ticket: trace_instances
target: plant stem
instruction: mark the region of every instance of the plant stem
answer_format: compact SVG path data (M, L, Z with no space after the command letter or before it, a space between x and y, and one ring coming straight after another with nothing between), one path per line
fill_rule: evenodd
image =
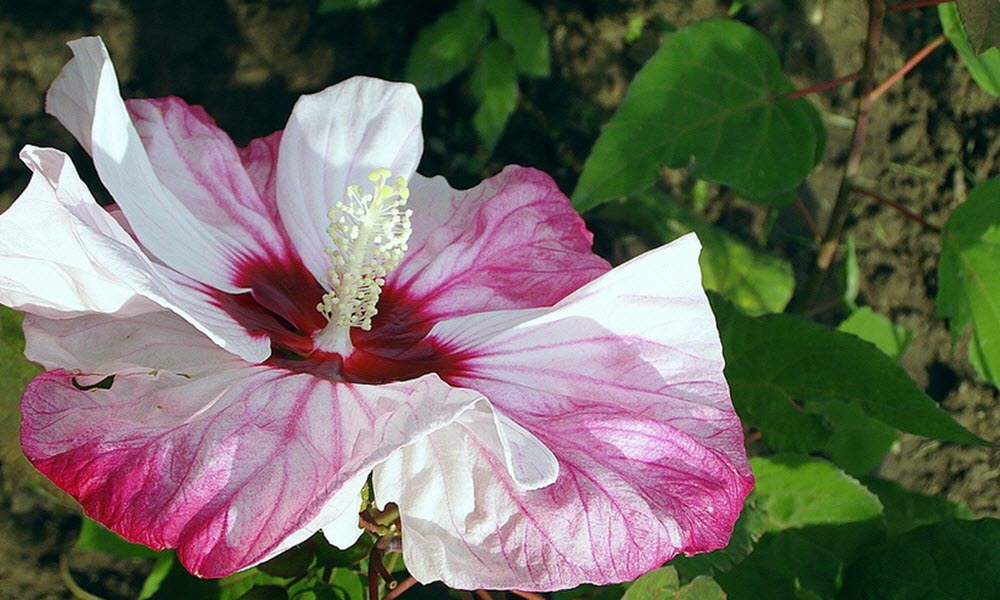
M789 99L793 99L834 88L838 87L844 84L858 80L861 74L855 73L840 77L804 88L786 93L784 96Z
M872 105L870 96L874 86L874 74L880 51L885 13L885 0L868 0L869 12L868 30L863 65L859 73L859 98L851 144L840 185L826 230L820 241L818 254L797 307L801 313L814 302L825 279L826 274L833 260L851 205L851 191L854 181L860 170L861 158Z
M383 600L394 600L409 589L417 584L417 582L413 577L409 577L404 580L387 593Z
M794 200L795 207L802 217L806 225L809 230L814 242L819 243L821 236L817 225L811 214L799 195L797 193Z
M955 0L911 0L891 6L887 9L886 13L891 14L911 9L927 7L951 2Z
M892 86L923 60L928 55L947 40L943 33L935 38L907 60L902 67L890 76L870 93L868 98L871 103L876 100L888 90Z
M871 198L881 203L894 209L910 219L920 224L929 230L940 233L941 228L926 221L923 217L909 209L900 203L873 190L856 185L853 189L856 192Z

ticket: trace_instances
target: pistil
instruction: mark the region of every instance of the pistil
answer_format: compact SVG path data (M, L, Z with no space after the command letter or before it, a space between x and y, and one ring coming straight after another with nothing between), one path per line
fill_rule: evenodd
M399 176L392 185L388 183L391 173L385 168L373 172L368 176L374 191L365 194L359 185L353 184L347 188L345 200L337 203L328 213L330 223L326 231L333 245L325 250L332 260L326 282L330 291L324 294L317 308L328 320L328 324L315 340L317 349L338 353L345 358L351 354L350 328L355 326L370 331L372 318L378 313L376 306L386 275L400 263L407 249L407 242L412 231L410 219L412 211L404 208L409 195L405 179Z

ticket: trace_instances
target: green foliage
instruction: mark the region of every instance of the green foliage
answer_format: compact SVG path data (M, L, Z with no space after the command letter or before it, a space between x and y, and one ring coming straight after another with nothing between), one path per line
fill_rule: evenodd
M867 549L845 573L845 583L841 598L866 598L882 600L959 600L995 597L1000 587L1000 519L983 519L976 521L959 520L945 521L912 530L881 545Z
M455 8L442 14L435 22L421 30L410 53L406 69L406 79L422 90L434 88L448 82L469 66L474 60L490 27L489 19L476 0L460 0Z
M124 557L147 557L158 556L157 552L143 545L129 542L91 519L84 516L82 521L80 533L75 545L79 549L93 550Z
M726 547L707 553L687 557L682 555L673 559L669 564L676 569L682 581L690 581L699 576L707 575L712 576L717 573L727 571L750 555L756 543L766 531L768 524L768 516L753 499L748 499L745 504Z
M493 18L500 40L513 50L514 65L519 73L530 76L545 77L549 76L551 71L549 41L541 16L537 9L524 0L486 0L484 6Z
M469 90L479 106L472 120L474 128L484 148L491 152L504 130L510 116L516 108L519 94L518 75L547 77L551 71L548 37L539 11L525 0L460 0L455 8L442 14L432 24L421 30L408 58L405 77L423 91L446 84L471 66ZM497 39L487 39L492 23L496 26Z
M765 531L777 531L809 525L845 523L876 519L881 515L882 506L877 496L832 464L822 459L792 454L768 456L750 459L756 481L753 498L767 515Z
M777 600L834 599L837 595L844 570L867 547L884 541L884 529L879 519L865 521L828 525L812 525L766 534L750 556L728 572L717 575L716 579L727 593L729 600Z
M938 271L937 316L948 318L953 339L957 339L971 324L972 338L969 347L969 357L979 376L996 386L1000 386L1000 268L1000 177L979 185L970 192L965 202L955 209L945 226L942 238L942 251Z
M912 333L904 327L895 324L886 317L875 312L868 307L861 307L840 323L837 330L852 334L873 344L892 359L898 360L906 350L912 338Z
M860 480L870 490L878 496L884 508L883 516L889 535L898 535L921 526L953 519L971 519L972 515L966 506L954 503L943 497L926 495L906 490L899 483L874 477L865 477Z
M667 197L659 190L651 189L635 194L626 201L609 203L603 207L600 213L602 217L628 223L642 231L657 243L668 242L688 232L695 231L704 246L699 261L702 270L703 284L708 289L720 293L748 314L757 315L782 311L790 300L794 286L791 266L786 261L748 245L731 234L707 224L681 204Z
M316 11L321 14L356 9L366 9L373 8L381 4L381 0L320 0Z
M971 45L976 54L980 54L990 48L1000 46L1000 4L994 0L957 0L956 5L963 25Z
M661 165L675 168L690 167L692 175L735 187L748 197L762 199L795 189L821 157L826 135L816 109L806 100L783 97L793 87L781 71L776 54L764 37L748 26L731 20L705 20L666 35L660 48L635 77L621 106L604 128L588 158L573 196L574 205L582 211L643 189L654 180Z
M818 423L800 410L801 404L832 402L855 404L869 417L892 427L927 437L968 444L986 443L965 429L920 390L898 365L874 346L852 335L832 330L793 315L769 315L750 319L722 301L712 302L718 318L727 366L726 371L737 410L747 423L759 426L765 440L777 450L808 452L824 448L828 438L816 430Z
M480 62L475 66L470 79L470 91L480 104L473 118L473 125L484 146L490 151L495 146L517 104L519 89L511 49L495 39L484 45Z
M967 67L974 79L984 91L994 96L1000 96L1000 48L990 48L981 54L977 54L960 19L957 6L953 3L945 3L938 6L939 16L945 33Z
M672 567L667 566L642 575L631 584L626 592L620 599L625 600L663 599L672 597L673 593L680 588L680 582L676 570Z

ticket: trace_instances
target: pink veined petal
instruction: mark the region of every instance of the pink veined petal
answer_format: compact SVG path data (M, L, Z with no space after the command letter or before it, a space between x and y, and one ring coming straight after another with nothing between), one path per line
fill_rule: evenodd
M124 213L138 238L147 249L165 264L197 280L227 292L238 293L246 290L232 284L233 267L252 255L256 245L202 221L162 183L130 118L119 92L115 71L103 42L96 36L69 42L74 55L48 91L46 110L60 120L91 154L102 181Z
M276 184L278 154L283 131L277 131L267 136L251 140L247 146L238 150L241 160L248 175L262 202L274 213L278 212Z
M388 277L384 294L404 296L407 304L421 304L421 314L437 320L492 310L549 306L609 270L610 265L592 252L592 235L548 174L529 168L510 166L471 190L454 191L441 176L429 180L416 176L411 188L414 230L404 262Z
M483 393L497 409L539 439L559 460L559 479L551 486L534 490L521 490L475 437L454 424L401 451L375 481L377 497L399 503L404 531L404 554L409 569L421 580L443 579L450 587L547 590L630 580L681 553L703 552L725 546L753 480L743 447L742 428L730 402L714 318L700 285L697 239L691 236L625 264L567 297L553 308L483 314L440 322L429 335L432 341L455 349L462 361L448 382Z
M91 313L116 313L127 316L166 308L185 318L221 347L249 361L260 362L271 353L267 336L254 336L223 312L171 282L169 270L151 262L115 218L96 203L67 156L60 151L27 146L20 157L34 172L28 188L0 218L0 303L48 318L59 319Z
M294 253L281 225L276 205L261 198L242 162L240 153L227 134L221 130L200 106L190 106L178 97L128 100L125 105L158 179L190 213L192 217L214 234L240 241L245 251L258 260L270 256L282 257ZM249 288L249 282L230 281L231 285Z
M131 369L116 374L110 388L77 386L96 380L61 370L48 371L33 379L22 400L22 445L26 456L39 470L80 502L86 513L128 539L156 548L175 547L185 568L200 576L219 577L256 564L288 546L287 539L300 540L322 528L333 528L331 535L345 544L351 533L345 514L359 507L358 482L394 451L448 424L483 398L477 393L450 387L432 374L416 380L377 386L340 383L272 367L242 365L192 377L167 370ZM168 338L177 338L177 323L155 324L148 320L140 324L151 338L165 330ZM146 348L145 357L158 354ZM129 362L123 355L116 364Z
M354 345L375 356L390 357L421 339L438 320L495 310L550 306L572 291L606 272L611 266L591 252L592 236L550 176L534 169L512 166L475 188L463 191L452 190L442 176L429 179L415 175L410 187L414 229L404 261L387 277L371 332L353 331Z
M410 84L392 83L366 77L355 77L317 93L300 97L280 141L276 185L278 206L283 223L304 264L319 282L327 279L330 260L325 250L333 245L325 230L329 224L328 211L346 197L347 186L357 184L367 191L370 187L369 173L386 167L392 174L410 180L422 155L423 141L420 125L422 105L414 87Z

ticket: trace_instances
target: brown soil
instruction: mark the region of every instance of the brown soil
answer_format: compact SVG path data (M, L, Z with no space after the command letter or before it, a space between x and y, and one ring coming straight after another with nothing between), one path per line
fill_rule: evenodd
M58 123L43 114L44 91L70 55L63 43L86 34L102 34L114 59L126 96L178 95L204 106L239 144L282 127L296 97L359 73L399 79L416 32L450 1L412 3L387 0L374 12L317 16L311 2L224 1L54 0L43 3L0 4L0 209L25 187L29 174L16 157L25 142L71 150L78 169L99 189L88 160ZM459 82L425 95L426 150L421 173L445 173L455 185L467 187L510 161L548 170L569 191L599 129L621 99L632 76L655 49L665 21L677 26L705 17L723 15L729 3L712 0L603 0L586 3L541 1L552 41L553 77L522 83L523 100L493 156L481 155L468 125L473 110ZM942 224L970 186L965 169L981 180L998 172L1000 112L994 101L974 85L948 46L939 49L876 105L867 141L863 173L868 185L899 201L937 226ZM965 357L964 344L952 350L946 324L933 316L939 236L893 210L859 198L848 231L857 243L861 280L860 301L912 330L914 339L901 362L914 380L972 431L991 441L1000 438L998 390L979 382ZM137 596L145 564L70 549L79 523L73 512L35 490L21 470L8 464L0 472L0 600L71 598L60 575L61 560L81 587L109 599ZM754 1L742 16L778 46L785 69L800 86L852 72L860 66L867 11L863 0ZM963 501L979 516L1000 516L1000 460L995 450L963 448L904 435L883 464L882 473L909 487ZM854 103L849 86L818 96L829 133L826 161L811 175L804 197L822 224L835 192L850 133L843 118L852 116ZM890 18L879 73L889 74L940 30L933 9ZM782 212L768 240L768 246L801 268L812 257L802 219L791 208ZM721 223L747 238L757 235L763 212L722 194L712 206ZM668 174L664 181L679 195L689 194L691 183L681 174ZM626 31L640 18L646 24L636 42L626 43ZM598 238L598 248L621 259L612 240ZM817 317L835 323L839 308ZM5 430L3 443L14 444L12 431Z

